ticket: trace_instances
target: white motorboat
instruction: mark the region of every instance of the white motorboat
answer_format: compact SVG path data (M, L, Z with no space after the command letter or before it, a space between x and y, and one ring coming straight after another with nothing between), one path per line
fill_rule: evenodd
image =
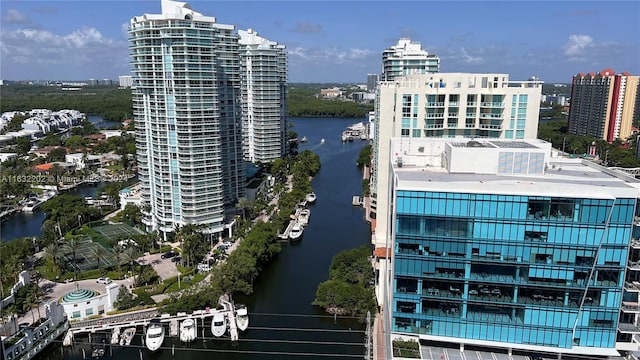
M36 198L32 198L27 201L22 209L23 212L32 212L40 207L44 202Z
M126 346L130 345L133 338L136 332L136 327L132 327L125 329L125 330L120 338L120 342L119 342L121 346Z
M305 135L300 141L300 142L305 143L309 140L307 138Z
M121 331L120 327L116 327L113 331L111 336L111 340L110 343L113 344L117 344L119 343L120 329Z
M147 330L145 342L146 347L151 351L157 351L161 346L164 340L165 333L164 327L158 319L152 319Z
M320 142L322 144L326 143L325 142L325 140L323 137Z
M179 334L181 342L190 342L196 339L196 324L194 320L190 318L187 318L180 323L180 334Z
M312 193L307 194L305 198L305 199L308 203L312 203L316 201L317 196L316 196L315 192L310 192Z
M214 336L219 337L223 336L226 333L227 329L227 322L226 315L222 313L218 313L213 316L213 319L211 325L211 331Z
M289 234L289 238L292 240L296 240L300 238L302 236L304 228L300 223L296 221L290 230Z
M239 304L236 308L236 324L239 330L242 331L246 331L248 327L249 323L248 311L245 305Z

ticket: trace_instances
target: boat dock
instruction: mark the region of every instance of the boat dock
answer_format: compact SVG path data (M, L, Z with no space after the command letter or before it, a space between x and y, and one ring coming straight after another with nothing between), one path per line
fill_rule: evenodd
M354 195L352 199L352 205L355 206L361 206L362 203L361 200L360 196Z
M157 309L145 310L136 312L106 317L98 319L78 321L70 323L68 331L65 337L64 345L72 345L74 336L80 334L88 333L90 337L92 333L112 331L111 343L118 342L116 337L121 334L123 328L134 328L140 326L146 329L149 325L152 319L159 320L161 323L169 325L169 336L178 336L178 324L182 321L189 318L193 319L197 325L200 321L202 324L202 336L205 337L205 319L211 318L215 315L221 313L227 315L231 340L237 341L239 337L239 333L235 321L235 307L231 302L221 299L220 302L225 308L221 310L210 309L202 310L196 310L189 314L182 312L175 315L165 314L160 314Z
M307 226L309 222L310 218L310 210L306 207L308 202L305 200L299 204L294 215L291 215L291 219L287 227L283 232L278 234L278 238L282 239L284 241L288 241L290 233L295 223L299 223L303 226Z

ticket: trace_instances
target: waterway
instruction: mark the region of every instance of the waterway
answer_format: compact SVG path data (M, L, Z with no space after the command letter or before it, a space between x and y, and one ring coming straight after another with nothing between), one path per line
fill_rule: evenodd
M249 330L241 335L237 346L233 347L228 339L212 339L208 326L204 331L206 339L202 340L202 327L198 332L199 339L188 346L182 345L178 339L167 337L160 351L152 354L144 348L139 330L131 346L126 348L116 346L106 352L105 359L195 360L204 357L226 360L327 359L362 359L364 355L365 325L352 319L328 316L320 309L311 305L318 284L328 278L328 269L334 255L342 250L351 249L370 242L370 228L364 218L364 209L351 206L352 195L360 195L362 174L356 167L357 156L366 141L340 142L341 131L347 126L365 119L310 118L292 118L293 128L301 139L305 135L309 141L299 145L299 151L310 149L320 156L322 168L311 183L318 197L316 203L311 206L310 222L300 242L284 246L280 254L262 272L256 281L253 295L234 299L248 305L250 317ZM87 344L66 349L56 345L42 353L39 359L56 360L81 360L83 347L86 355L90 359L90 348Z
M16 213L3 220L0 226L0 241L9 241L23 237L38 237L42 235L41 227L45 218L44 212L41 207L31 213L21 212ZM72 195L77 195L83 197L94 197L98 189L104 183L88 183L66 191L64 193Z

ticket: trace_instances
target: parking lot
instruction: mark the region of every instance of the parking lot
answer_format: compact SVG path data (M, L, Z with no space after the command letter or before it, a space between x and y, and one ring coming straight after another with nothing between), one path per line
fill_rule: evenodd
M145 265L150 264L157 273L162 280L177 276L179 273L176 267L176 263L172 262L172 258L164 259L161 258L162 254L158 253L159 254L154 254L146 255L141 257L137 260L141 265Z

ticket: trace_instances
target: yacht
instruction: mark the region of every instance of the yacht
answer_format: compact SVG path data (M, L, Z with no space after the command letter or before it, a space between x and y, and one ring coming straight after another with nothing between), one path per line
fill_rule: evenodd
M326 143L325 142L325 140L323 137L320 142L322 144Z
M122 346L129 346L136 332L136 327L130 327L125 330L122 335L120 339L119 344Z
M296 221L293 225L289 233L289 238L292 240L296 240L300 238L302 236L304 228L300 223Z
M308 203L312 203L315 202L317 197L315 193L314 192L310 192L312 193L307 194L305 198L305 199Z
M211 331L214 336L219 337L223 336L226 332L227 328L227 322L226 315L222 313L218 313L214 315L211 325Z
M300 141L300 142L305 143L309 140L307 138L305 135Z
M147 348L151 351L157 351L161 346L164 340L165 331L163 326L158 319L152 319L147 330L145 342Z
M187 343L195 340L196 336L196 331L197 331L195 322L192 318L187 318L180 323L180 340Z
M248 311L245 305L239 304L236 308L236 324L239 330L242 331L246 331L248 327L249 321L248 315Z
M44 202L36 198L32 198L27 201L22 209L25 212L32 212L41 206Z

